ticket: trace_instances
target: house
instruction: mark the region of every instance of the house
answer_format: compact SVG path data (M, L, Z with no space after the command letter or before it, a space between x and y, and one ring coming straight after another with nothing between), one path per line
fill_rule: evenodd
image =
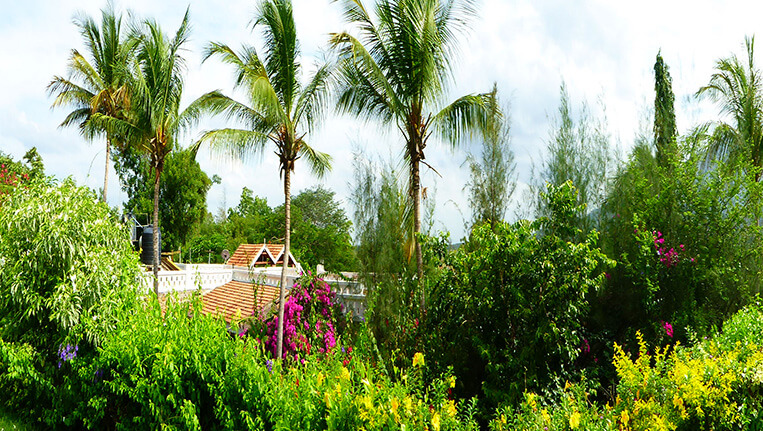
M224 284L204 294L203 299L203 313L219 313L229 322L238 318L244 318L254 315L266 315L273 303L280 295L280 281L284 258L284 246L280 244L241 244L226 263L231 269L231 281ZM287 257L287 278L286 287L290 288L302 272L302 268L291 253Z
M175 263L168 257L163 257L159 275L159 292L162 297L171 292L178 292L183 296L193 291L202 290L203 313L219 313L229 322L238 318L267 314L280 294L280 285L284 259L287 263L285 288L290 289L302 273L302 267L290 252L286 257L283 244L241 244L225 264L189 264ZM337 293L337 299L356 317L362 317L365 311L365 289L356 281L356 274L347 273L338 277L326 274L324 279L332 285ZM147 290L152 286L152 273L147 271L144 277L144 284ZM319 265L318 273L324 273Z

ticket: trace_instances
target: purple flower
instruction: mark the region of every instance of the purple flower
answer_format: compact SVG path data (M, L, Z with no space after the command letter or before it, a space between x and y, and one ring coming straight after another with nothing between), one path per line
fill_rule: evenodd
M268 370L269 373L273 373L272 372L273 361L269 359L266 362L266 366Z
M62 345L59 346L58 354L61 361L59 361L59 369L61 363L70 361L76 358L78 350L78 345L73 346L68 343L65 347Z

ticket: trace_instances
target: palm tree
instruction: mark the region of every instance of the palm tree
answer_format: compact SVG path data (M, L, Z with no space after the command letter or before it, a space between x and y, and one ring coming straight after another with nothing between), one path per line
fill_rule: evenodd
M97 113L92 116L91 121L97 126L126 139L126 143L149 158L154 177L153 223L155 239L158 239L159 227L159 200L160 180L167 155L175 148L178 134L194 123L198 118L199 111L194 103L181 113L180 104L184 82L185 62L180 52L189 37L188 10L186 10L183 21L171 40L154 20L146 20L138 27L134 29L131 37L136 43L136 61L130 68L128 87L130 96L129 107L123 118ZM158 296L158 271L160 259L158 251L158 240L153 240L153 257L154 291Z
M717 71L712 76L708 85L703 87L696 94L700 96L706 95L716 102L720 102L722 113L732 116L735 124L719 123L710 140L709 154L710 158L733 159L744 156L750 158L754 166L763 168L763 84L760 71L754 64L754 37L745 39L747 55L746 62L740 61L736 55L718 60L715 67ZM755 180L760 180L761 171L757 171Z
M485 127L487 95L466 95L448 104L443 103L448 85L452 79L452 61L455 60L457 35L467 29L469 19L474 15L473 0L378 0L376 4L374 21L360 0L342 0L345 19L357 27L358 37L346 31L331 36L331 45L339 50L340 64L338 102L339 111L367 119L378 119L385 123L393 122L405 138L404 156L409 166L409 192L413 201L414 223L414 235L421 231L421 195L420 164L426 164L424 150L432 133L436 132L443 139L456 146L475 126ZM423 276L423 263L420 242L416 237L415 252L419 281ZM422 309L425 300L422 294Z
M73 20L80 30L90 57L90 61L77 50L73 48L68 64L69 77L55 76L47 88L48 93L56 96L51 107L70 106L74 108L59 126L64 127L75 125L79 126L81 132L88 140L105 133L106 137L106 159L102 200L106 203L108 187L108 173L112 146L116 137L101 128L95 127L89 121L93 114L98 113L114 117L119 117L127 102L127 93L124 78L121 74L130 58L133 46L129 41L122 37L121 27L122 17L115 14L113 5L110 1L103 10L100 28L91 17L80 15Z
M304 138L315 128L325 109L331 72L328 65L320 66L305 87L301 85L299 79L301 68L299 61L300 52L290 0L263 0L258 5L253 22L254 29L261 27L264 38L264 48L259 55L255 48L245 45L239 53L222 43L211 43L205 54L204 61L214 55L235 68L235 86L244 90L249 104L239 102L217 91L206 94L199 99L198 108L236 120L244 128L228 128L209 131L202 135L199 144L206 143L215 151L239 158L260 154L265 150L267 143L271 142L278 157L284 186L285 216L284 257L290 253L291 175L298 159L303 158L316 176L323 176L330 168L330 156L311 147ZM283 321L286 274L288 259L284 258L280 286L280 298L278 310L277 357L283 356Z

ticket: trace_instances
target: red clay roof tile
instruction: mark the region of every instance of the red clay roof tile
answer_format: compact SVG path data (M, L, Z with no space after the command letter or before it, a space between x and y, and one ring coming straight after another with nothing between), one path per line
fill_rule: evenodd
M277 287L262 285L255 285L249 282L231 281L222 286L216 288L204 295L202 312L205 314L216 313L220 313L226 321L230 322L236 318L239 313L241 318L246 318L254 314L258 314L262 309L279 296L279 288ZM255 305L254 292L256 287L257 292L256 309Z

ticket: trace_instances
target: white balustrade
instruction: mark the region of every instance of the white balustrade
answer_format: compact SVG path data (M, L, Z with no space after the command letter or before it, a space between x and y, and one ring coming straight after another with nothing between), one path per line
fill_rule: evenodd
M271 286L279 286L281 276L280 269L267 269L251 270L223 265L191 264L175 264L181 269L177 271L158 271L159 293L165 293L173 291L186 291L199 289L210 290L223 285L233 280L244 282L254 281L261 284ZM350 312L356 318L363 318L366 308L366 288L360 283L356 281L326 279L336 293L338 302L344 306L345 313ZM153 286L153 273L146 271L143 276L143 285L146 290L151 290ZM289 289L299 277L298 273L292 270L287 274L286 285Z
M173 291L186 291L199 289L206 290L210 290L220 286L232 280L232 273L229 266L227 269L224 265L186 265L178 264L180 271L159 271L158 276L160 293L165 293ZM144 272L143 284L148 289L152 289L153 285L153 272Z

